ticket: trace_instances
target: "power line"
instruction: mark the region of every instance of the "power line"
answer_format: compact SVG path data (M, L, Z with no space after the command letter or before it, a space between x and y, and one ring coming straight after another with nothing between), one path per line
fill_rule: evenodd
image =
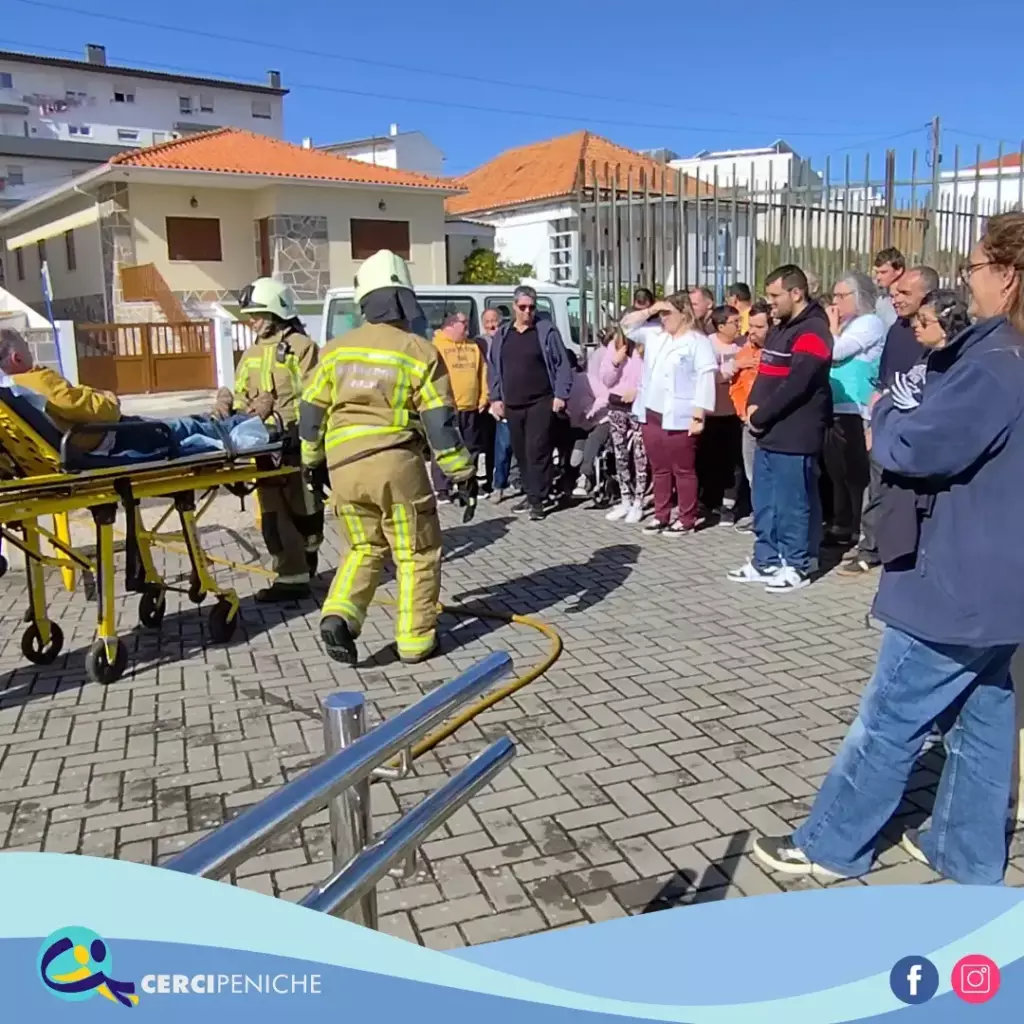
M276 40L272 42L222 33L88 10L41 0L15 0L27 6L162 31L170 31L194 37L245 45L278 52L290 52L302 56L333 60L394 71L426 75L496 87L533 90L552 95L562 95L590 101L600 101L637 105L636 99L538 85L525 81L511 81L470 75L460 72L375 60L285 44ZM640 103L643 107L676 110L678 105L644 99ZM750 117L750 111L726 110L716 106L716 112L724 115ZM818 135L838 137L841 133L789 132L793 135ZM410 102L426 102L412 98L382 96L379 98ZM786 115L791 120L819 122L819 118ZM713 132L720 128L691 128L683 130ZM607 124L631 125L636 122L606 121ZM470 107L487 113L492 108ZM544 116L531 112L526 116ZM357 92L352 95L372 95ZM494 107L493 112L504 112ZM525 112L513 111L519 116ZM567 120L575 119L566 115Z
M583 117L570 113L558 113L498 107L422 97L396 95L313 83L289 82L290 89L305 89L368 99L417 104L513 117L524 117L576 123L585 123L612 127L639 128L662 132L685 132L719 134L723 129L718 127L657 123L605 118ZM150 67L179 72L184 74L208 76L208 72L199 69L166 64L149 64ZM787 133L794 137L846 138L849 133L833 132L807 132L798 131ZM18 2L38 4L40 0L18 0ZM48 47L55 52L68 53L76 52ZM146 66L145 61L132 61L138 66ZM128 20L134 24L142 24L132 19L115 19ZM192 30L174 29L180 32L188 32ZM21 42L16 45L33 45Z

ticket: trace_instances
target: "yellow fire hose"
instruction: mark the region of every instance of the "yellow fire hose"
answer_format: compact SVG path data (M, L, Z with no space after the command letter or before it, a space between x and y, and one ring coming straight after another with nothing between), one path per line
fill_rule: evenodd
M486 710L533 682L547 671L559 658L563 649L562 639L555 629L542 621L526 616L494 611L478 605L450 605L438 604L439 610L457 617L486 619L507 624L524 626L542 633L550 642L548 654L539 662L504 686L473 703L413 747L411 753L413 760L428 752ZM224 565L258 575L273 576L273 572L260 566L245 565L225 559L207 555L207 560L214 564ZM187 553L186 545L171 541L161 541L160 547ZM374 603L395 608L396 602L389 598L376 598ZM400 762L394 761L392 767L397 766Z

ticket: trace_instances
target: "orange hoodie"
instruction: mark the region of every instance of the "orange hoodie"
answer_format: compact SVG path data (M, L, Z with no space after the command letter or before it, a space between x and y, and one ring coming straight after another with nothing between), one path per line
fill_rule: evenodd
M753 345L748 341L739 351L736 355L734 361L737 371L729 385L729 394L737 413L741 418L745 418L750 393L757 374L761 355L761 348Z
M463 412L485 410L488 404L488 389L486 360L481 345L472 338L457 343L439 330L434 336L434 343L448 371L457 410Z

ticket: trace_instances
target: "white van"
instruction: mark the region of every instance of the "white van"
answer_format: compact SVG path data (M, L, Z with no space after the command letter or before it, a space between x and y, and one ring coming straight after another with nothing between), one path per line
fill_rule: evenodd
M433 332L438 330L448 314L455 312L465 313L469 319L470 337L478 337L481 333L480 318L484 310L492 308L500 312L504 323L512 319L514 285L456 285L418 285L416 295ZM580 355L580 301L578 291L560 286L524 281L537 291L538 316L553 320L566 346ZM362 315L354 302L354 288L332 288L326 294L321 327L321 344L341 335L359 325Z

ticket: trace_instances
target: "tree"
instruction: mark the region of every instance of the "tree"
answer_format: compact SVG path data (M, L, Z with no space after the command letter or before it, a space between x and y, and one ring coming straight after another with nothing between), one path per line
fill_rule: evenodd
M529 263L517 264L508 263L502 260L491 250L476 248L466 258L459 276L459 284L491 284L518 285L523 278L533 277L535 268Z

